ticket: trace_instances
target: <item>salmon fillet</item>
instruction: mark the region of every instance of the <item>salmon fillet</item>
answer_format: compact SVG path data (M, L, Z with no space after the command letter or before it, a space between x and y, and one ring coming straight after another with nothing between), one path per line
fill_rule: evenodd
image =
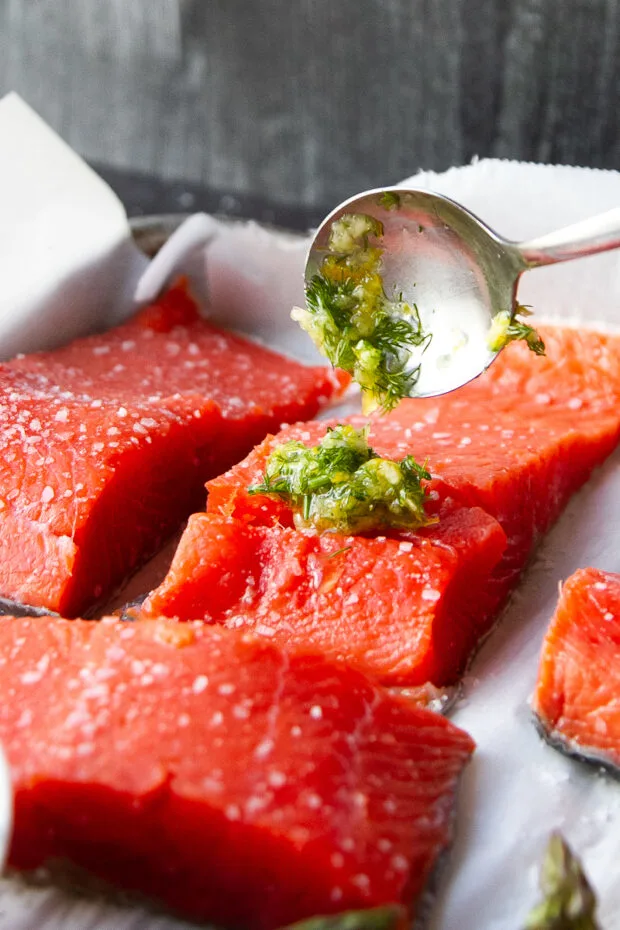
M540 730L549 741L565 752L608 767L618 773L620 769L620 720L618 712L620 688L620 575L586 567L574 573L563 585L557 607L544 640L536 688L532 704Z
M229 559L213 550L208 568L192 564L190 551L200 533L213 535L212 524L204 519L190 524L167 578L146 603L146 611L183 617L183 587L187 584L192 610L186 615L257 628L268 608L272 635L285 641L312 642L372 671L380 680L417 685L427 676L437 685L448 685L458 679L479 642L488 633L541 537L557 518L570 497L616 446L620 435L620 337L548 327L540 329L547 345L547 358L534 357L525 346L510 344L487 373L466 387L438 398L404 401L389 415L372 419L369 442L379 455L397 460L410 453L431 472L430 495L476 514L478 532L471 535L471 519L460 540L454 534L449 541L456 558L440 580L429 581L426 593L436 588L438 616L421 597L399 597L407 576L428 570L418 547L399 566L403 580L386 568L397 533L387 529L384 542L359 540L356 545L383 548L360 608L344 610L347 592L342 584L342 603L326 614L324 601L313 599L300 610L296 601L277 600L266 567L250 593L240 591L243 607L230 605L230 614L219 613L217 575L220 557L230 573ZM313 446L324 436L328 423L307 423L291 426L268 438L242 462L209 483L208 512L255 527L293 526L291 509L280 500L247 493L248 485L259 483L269 454L277 444L294 438ZM504 535L502 551L488 559L491 524L498 524ZM287 564L294 575L295 569L279 549L273 548L273 576ZM359 428L367 421L355 416L345 421ZM471 574L462 557L477 567ZM441 521L435 541L441 544ZM201 590L200 571L206 580ZM471 555L479 545L479 558ZM383 638L385 649L376 647Z
M284 650L265 640L198 623L179 624L163 620L130 624L107 618L98 623L50 618L0 618L0 740L10 763L15 793L15 820L9 859L11 866L30 871L51 860L67 860L124 889L140 892L195 920L209 919L220 926L268 930L307 916L388 904L404 905L412 919L419 911L420 897L452 835L455 793L459 777L474 748L471 738L443 718L395 697L359 673L316 654Z
M313 535L280 526L251 526L239 520L214 514L197 514L191 517L164 582L143 603L142 616L196 617L232 628L247 627L284 645L288 642L301 643L346 661L390 685L415 685L444 679L458 675L460 657L472 648L477 592L502 557L506 538L497 521L478 508L463 508L446 499L440 507L440 524L421 532L374 538L333 534ZM436 650L439 644L448 648L449 654Z
M19 358L0 368L0 595L73 617L103 598L162 543L194 509L203 505L205 479L219 473L250 450L266 433L299 416L312 416L342 385L324 368L307 368L234 335L220 331L199 317L195 303L180 286L125 324L105 334L78 340L65 348Z

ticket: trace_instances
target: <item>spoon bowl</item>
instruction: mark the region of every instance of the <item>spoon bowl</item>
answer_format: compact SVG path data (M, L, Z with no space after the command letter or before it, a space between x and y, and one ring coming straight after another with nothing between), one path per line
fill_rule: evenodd
M513 320L517 305L517 285L521 273L530 268L620 246L620 209L529 243L515 243L502 238L468 210L448 198L428 191L394 187L367 191L344 202L328 215L316 232L308 254L304 284L309 285L329 251L329 241L333 223L347 214L362 214L371 216L382 224L383 233L377 243L382 249L382 274L386 296L391 299L400 296L419 312L423 332L433 334L425 347L411 347L410 368L420 365L420 373L410 396L428 397L454 390L481 374L496 358L500 350L490 342L491 323L497 314L503 311Z

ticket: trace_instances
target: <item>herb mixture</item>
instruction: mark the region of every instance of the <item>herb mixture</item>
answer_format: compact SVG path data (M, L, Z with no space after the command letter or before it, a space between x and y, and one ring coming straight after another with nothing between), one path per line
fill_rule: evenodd
M412 395L420 376L421 364L413 365L410 357L414 348L424 352L433 334L424 332L418 307L405 301L401 293L391 298L386 295L382 274L382 249L378 244L384 233L382 222L368 214L346 213L332 223L326 256L306 288L306 308L294 307L291 316L310 336L319 349L333 365L350 373L361 388L364 413L370 413L377 409L386 412L395 407L402 398ZM487 340L489 351L498 352L511 341L523 340L535 354L545 355L545 346L537 331L519 317L531 312L519 305L514 315L502 310L493 318ZM379 198L379 204L389 211L400 209L401 199L397 192L387 191Z
M297 527L312 527L318 531L333 530L345 533L358 533L386 527L414 529L436 521L425 513L426 491L421 481L430 479L430 474L409 455L399 462L379 457L368 444L368 428L357 430L348 424L329 429L322 442L311 448L298 441L289 441L275 448L268 460L262 482L249 488L250 493L276 496L291 505Z
M489 350L495 352L499 351L511 341L524 340L531 351L538 355L545 355L545 344L536 330L518 317L531 315L531 311L524 306L518 305L515 313L512 317L508 311L501 311L495 315L491 323L487 341Z
M370 241L382 239L383 227L380 221L366 214L346 214L332 224L326 257L306 288L306 308L294 308L292 316L310 336L320 350L334 366L349 372L362 389L364 412L368 413L378 408L389 411L404 397L410 395L419 377L420 365L410 368L410 353L415 346L424 350L432 337L423 331L417 306L408 304L399 294L392 300L385 293L381 271L382 249ZM397 208L397 198L392 205Z

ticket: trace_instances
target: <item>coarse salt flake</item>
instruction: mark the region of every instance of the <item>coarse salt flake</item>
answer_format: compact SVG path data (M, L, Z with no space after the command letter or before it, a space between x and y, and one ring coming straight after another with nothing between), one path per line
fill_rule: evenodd
M192 693L197 694L202 693L208 686L208 677L205 675L198 675L195 679L192 685Z
M268 783L271 787L276 788L283 787L286 783L286 778L285 774L279 771L275 770L270 772L268 776Z
M392 857L391 862L392 867L397 871L404 872L408 870L409 865L407 860L404 855L397 854Z
M270 739L263 739L257 746L254 752L254 756L258 759L263 759L267 757L272 751L274 747L274 742Z

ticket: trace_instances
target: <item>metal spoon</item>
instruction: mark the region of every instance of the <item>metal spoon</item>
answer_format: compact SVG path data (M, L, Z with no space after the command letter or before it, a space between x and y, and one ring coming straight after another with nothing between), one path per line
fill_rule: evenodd
M432 339L424 351L412 349L411 366L421 365L419 377L411 396L432 396L453 390L481 374L499 354L488 345L491 322L498 312L506 311L513 317L517 306L516 295L520 274L529 269L606 251L620 247L620 207L613 210L527 242L517 243L502 238L470 212L449 198L423 190L394 188L367 191L340 204L319 226L309 250L305 272L306 286L320 267L326 255L332 223L344 214L369 214L383 223L383 276L386 294L401 292L408 303L417 306L424 331L432 333Z

